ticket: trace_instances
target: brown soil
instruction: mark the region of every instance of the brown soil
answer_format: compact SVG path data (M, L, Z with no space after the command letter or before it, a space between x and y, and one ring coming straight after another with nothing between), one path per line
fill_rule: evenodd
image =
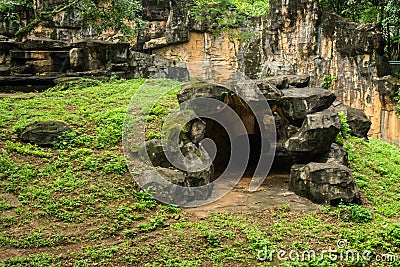
M202 218L206 217L212 211L220 213L222 212L239 213L250 213L261 210L282 207L288 203L291 211L310 211L318 209L316 205L304 198L298 196L288 190L289 178L289 174L282 174L276 173L269 175L261 186L254 192L248 191L249 185L252 178L248 176L243 177L232 191L217 201L210 204L199 207L184 209L189 213L197 217Z

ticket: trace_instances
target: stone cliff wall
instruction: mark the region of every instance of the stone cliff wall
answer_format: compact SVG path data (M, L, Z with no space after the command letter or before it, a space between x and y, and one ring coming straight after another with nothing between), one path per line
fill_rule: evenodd
M393 96L396 90L392 80L384 76L388 74L383 56L384 42L379 26L375 24L366 24L362 25L351 22L337 15L328 13L320 13L316 0L287 1L271 0L271 13L265 20L261 40L263 44L263 63L259 72L249 74L260 77L268 75L291 74L309 74L311 78L311 85L318 86L322 83L325 75L337 78L332 88L340 101L347 105L364 110L373 123L370 132L370 136L379 137L392 141L399 142L400 124L394 111Z
M287 74L309 74L311 86L319 86L323 81L325 75L338 77L331 88L344 104L364 110L373 123L369 135L400 143L400 123L394 111L393 97L398 88L388 74L383 55L384 44L379 25L371 24L360 25L349 21L335 14L323 13L319 9L317 0L270 0L271 9L268 16L253 21L247 30L253 33L249 39L233 40L229 32L214 36L205 26L191 20L187 3L191 1L175 0L143 0L143 19L147 22L135 42L135 49L150 54L168 58L176 62L187 61L191 72L206 78L225 79L227 70L239 68L250 78L263 78L269 76ZM77 14L62 12L57 17L54 25L43 24L31 33L36 37L42 37L75 43L86 37L100 37L84 24ZM0 35L9 35L20 27L29 22L30 12L22 9L23 18L18 25L0 25ZM0 52L0 64L11 62L11 55L8 51L8 41ZM43 1L37 0L38 7L48 9L60 0ZM115 64L100 65L105 68L127 68L119 61ZM76 65L77 70L94 68ZM79 50L74 51L76 58L80 58ZM137 65L139 61L135 63L128 62L128 66ZM204 62L201 64L191 64L190 62ZM238 29L235 31L244 31L247 29ZM73 68L75 62L70 60ZM102 38L108 38L106 33Z
M73 10L67 10L59 13L54 17L52 23L46 22L40 23L29 35L40 38L49 38L54 40L70 42L76 42L84 38L90 38L97 37L98 33L84 22L78 13ZM20 19L17 23L16 21L10 22L0 22L0 35L11 37L15 35L16 32L24 27L34 20L33 10L28 9L18 8L18 12ZM51 11L54 7L63 2L63 0L36 0L35 3L39 12L44 11Z
M179 58L185 61L205 61L203 71L208 68L209 74L215 78L224 77L222 69L239 67L248 77L256 79L274 75L305 74L311 75L310 86L320 86L326 75L338 78L331 86L340 101L347 105L364 110L373 123L369 135L400 143L400 122L394 111L393 97L398 88L390 77L384 76L389 73L383 55L384 41L378 24L366 24L362 25L354 23L335 14L321 12L317 0L270 0L270 14L266 17L256 21L251 25L251 29L255 34L249 39L243 42L231 41L227 34L219 36L214 36L206 32L200 31L192 25L189 41L183 44L168 44L162 48L156 47L150 52L169 58ZM198 73L200 68L198 67L191 71Z

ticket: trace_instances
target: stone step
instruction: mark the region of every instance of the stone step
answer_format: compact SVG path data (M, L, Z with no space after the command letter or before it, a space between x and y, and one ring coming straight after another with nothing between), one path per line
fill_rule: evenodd
M23 85L55 85L54 81L56 77L52 76L35 76L23 75L19 75L17 76L0 76L0 86L4 86Z

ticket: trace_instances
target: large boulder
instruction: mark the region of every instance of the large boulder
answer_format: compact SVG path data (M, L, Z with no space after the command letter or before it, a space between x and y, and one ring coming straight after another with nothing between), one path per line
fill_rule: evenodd
M307 115L321 111L329 108L336 98L335 94L328 90L320 88L298 88L296 89L290 89L282 90L283 94L280 100L279 107L280 105L280 115L288 120L292 124L296 126L300 127Z
M349 124L350 130L350 134L357 137L362 138L366 138L368 137L368 133L372 124L371 121L362 110L353 108L351 107L347 107L347 123Z
M335 205L342 201L348 203L360 203L360 194L357 188L352 175L351 170L343 165L336 163L317 163L313 162L306 165L297 164L292 166L291 171L289 188L297 194L307 198L316 203L321 203Z
M274 114L275 124L277 136L277 140L281 140L279 141L284 142L286 141L300 130L300 128L292 125L285 119L281 117L277 114Z
M207 199L210 195L212 190L212 181L214 174L214 167L211 159L206 151L199 143L204 138L205 130L205 122L198 118L192 110L181 110L180 113L164 121L163 128L163 135L165 142L155 139L144 142L139 148L138 153L141 159L154 167L163 167L156 170L149 170L144 172L140 178L140 185L144 188L152 187L155 191L155 195L157 199L165 203L183 205L191 201ZM190 188L199 187L195 190L190 189Z
M184 172L178 170L163 168L144 171L138 179L142 189L149 191L159 201L167 204L184 205L190 202L198 200L206 200L211 196L213 185L211 184L198 188L194 188L193 179L197 180L198 176L194 177L190 176ZM203 181L198 184L203 186Z
M160 139L153 139L145 142L139 146L138 153L139 157L144 161L153 166L158 167L162 167L166 168L171 167L171 164L167 158L164 152L164 147Z
M227 88L220 85L200 80L196 80L191 82L184 85L179 91L177 95L178 100L179 104L191 99L200 98L212 98L223 102L226 94L228 90Z
M266 82L273 85L277 88L281 90L284 89L289 89L287 88L292 87L301 88L308 87L310 82L310 76L308 75L278 75L274 76L267 77L261 80L261 81Z
M329 152L321 156L317 161L321 163L331 163L335 162L344 166L349 167L348 157L348 153L346 149L342 146L339 145L335 143L333 143Z
M345 115L350 128L350 134L357 137L362 138L367 138L371 125L371 120L367 116L363 110L347 106L337 101L335 101L328 109L338 114L342 112Z
M284 143L284 147L288 152L291 155L295 158L296 162L309 162L323 154L329 152L332 144L335 140L341 128L341 120L338 114L328 111L324 111L307 115L303 124L299 131L291 137Z
M308 75L288 75L287 77L289 85L297 88L301 88L308 87L310 82L310 76Z
M288 89L289 87L289 81L287 76L285 75L275 75L277 76L273 76L267 77L261 80L258 81L261 81L263 83L267 83L272 85L281 90L284 89ZM256 82L257 84L257 81Z
M272 110L275 110L278 105L279 101L283 94L281 90L277 88L275 84L270 82L269 79L262 79L258 80L254 80L255 83L261 91L264 96L267 100Z
M27 142L42 146L48 146L60 141L60 137L67 133L71 131L71 128L63 122L48 121L44 122L39 122L28 125L23 131L20 135L20 138L25 142Z

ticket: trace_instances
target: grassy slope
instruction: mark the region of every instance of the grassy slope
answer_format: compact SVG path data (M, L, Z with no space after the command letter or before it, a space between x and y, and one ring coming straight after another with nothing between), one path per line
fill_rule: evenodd
M356 139L346 140L345 144L350 151L350 158L356 180L366 199L364 207L357 206L332 208L321 206L321 210L310 213L298 213L290 210L290 204L274 209L244 215L212 213L207 219L197 220L175 207L159 205L147 195L138 191L133 180L127 171L121 147L121 129L129 101L144 80L119 81L88 88L81 88L30 95L26 98L14 97L0 99L0 266L88 266L95 263L102 266L241 266L270 265L256 260L258 251L265 248L272 249L298 250L313 249L319 252L330 248L335 249L338 239L347 239L349 249L370 250L375 254L390 253L399 255L400 239L400 148L372 139L369 143ZM18 132L31 122L48 119L61 120L73 126L75 130L56 148L44 148L18 143ZM344 262L336 263L320 259L313 262L273 262L286 266L400 266L400 261L389 263ZM173 105L171 96L155 109L151 118L150 136L154 136L161 119Z

